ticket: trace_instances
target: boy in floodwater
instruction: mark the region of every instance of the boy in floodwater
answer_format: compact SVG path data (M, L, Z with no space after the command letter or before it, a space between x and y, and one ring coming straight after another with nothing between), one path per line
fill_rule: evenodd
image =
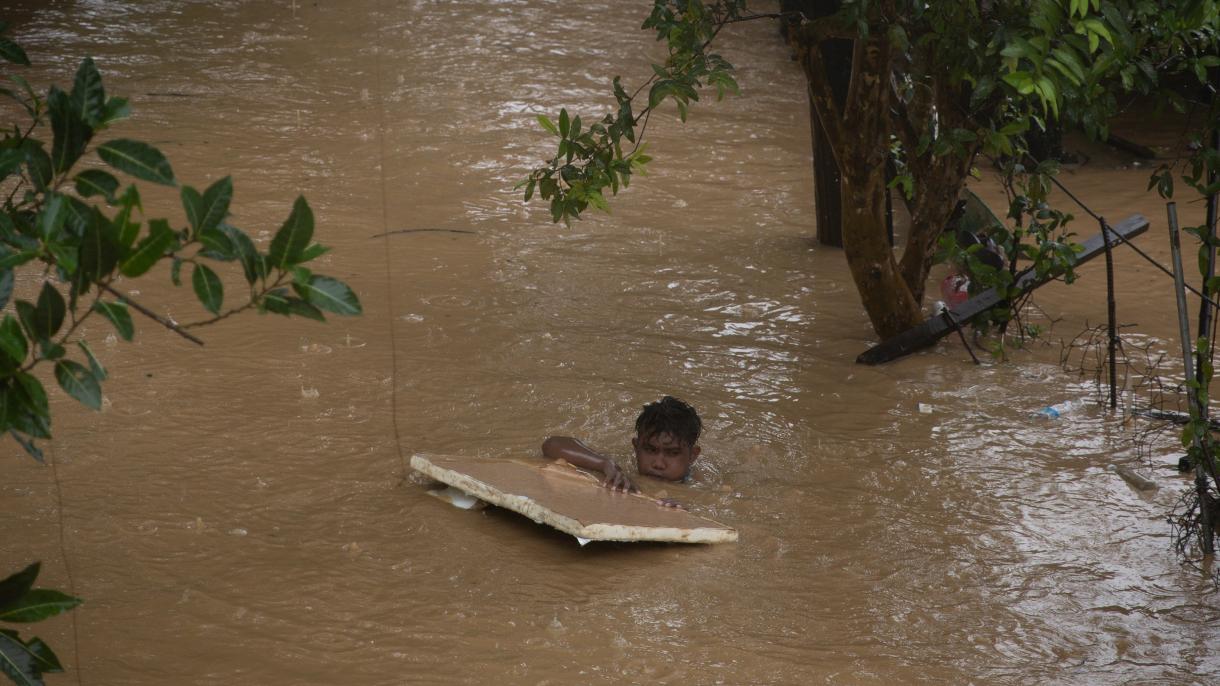
M702 422L692 406L674 397L665 396L661 400L645 405L635 424L636 435L632 440L638 473L670 481L682 482L689 478L691 470L701 451L698 440L702 430ZM623 471L614 460L593 450L578 439L553 435L544 441L541 449L544 457L553 460L564 460L576 466L603 474L602 486L615 491L638 492L639 488ZM675 501L663 498L662 503L667 506L682 507Z

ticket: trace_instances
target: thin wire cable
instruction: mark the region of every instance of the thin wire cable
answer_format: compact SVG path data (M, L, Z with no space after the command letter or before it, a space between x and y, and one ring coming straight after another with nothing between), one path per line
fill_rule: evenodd
M64 569L68 582L69 593L75 598L76 590L66 548L66 538L64 524L63 492L58 473L54 447L48 443L45 450L48 457L48 462L51 468L55 489L58 535L59 546ZM78 624L76 618L76 613L69 613L69 619L72 630L73 648L73 669L78 686L83 684L80 661Z
M1173 273L1141 250L1125 237L1115 231L1107 224L1110 233L1133 250L1151 264L1172 278ZM1105 222L1105 218L1097 214L1081 201L1054 177L1050 177L1052 182L1088 214L1099 222ZM1217 303L1190 285L1184 284L1185 288L1208 303L1213 307L1220 307Z
M394 325L394 317L390 239L387 197L385 137L385 102L382 90L381 56L382 52L381 27L385 24L382 20L382 7L380 2L376 2L374 7L377 21L373 44L374 54L374 93L377 100L378 120L378 130L379 172L385 264L386 299L388 314L391 361L391 416L396 450L398 454L402 478L406 479L408 472L406 459L402 449L401 436L398 417L397 394L398 361Z
M1173 272L1162 265L1121 234L1112 230L1114 228L1106 224L1110 229L1109 233L1129 247L1137 254L1149 263L1173 279ZM1084 211L1094 219L1100 222L1105 221L1104 217L1100 216L1085 204L1054 176L1048 176L1052 183L1063 192ZM1214 307L1220 308L1219 304L1212 300L1189 284L1185 284L1185 288ZM993 164L997 164L996 158L985 155ZM1027 153L1027 157L1037 165L1037 160Z

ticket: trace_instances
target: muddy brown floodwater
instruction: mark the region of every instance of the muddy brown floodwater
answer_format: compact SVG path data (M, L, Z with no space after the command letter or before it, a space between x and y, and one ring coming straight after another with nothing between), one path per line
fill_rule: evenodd
M1220 617L1214 585L1171 555L1165 516L1185 481L1160 465L1177 460L1172 432L1141 439L1145 424L1119 421L1094 407L1042 424L1029 413L1049 403L1096 396L1091 380L1060 369L1058 341L1105 319L1102 260L1086 265L1076 286L1050 285L1037 295L1052 333L1006 362L974 366L954 340L892 365L866 369L852 361L873 339L839 251L814 245L804 81L769 23L745 23L723 33L723 53L739 67L742 96L698 106L685 126L669 111L651 123L653 168L603 214L566 228L551 225L544 205L524 206L511 186L552 148L533 117L566 105L592 118L605 108L611 75L642 79L659 47L640 27L648 2L194 1L8 3L14 36L30 50L36 83L68 83L80 58L95 56L113 93L130 96L136 114L114 132L151 141L169 154L179 178L200 188L226 172L235 178L234 223L267 241L302 192L318 215L318 239L334 248L319 268L356 288L366 315L324 325L249 315L206 330L203 350L141 321L136 344L120 344L101 321L85 331L112 372L102 413L89 413L55 391L54 471L2 444L0 572L42 559L45 585L72 589L86 604L37 627L70 668L50 683L131 684L671 683L676 684L1204 684L1220 673ZM578 544L510 513L461 511L428 497L404 464L413 452L529 456L548 433L572 434L623 457L638 407L668 392L687 398L704 413L704 462L693 485L666 489L698 512L739 528L740 544L699 547ZM1154 221L1139 244L1167 263L1163 205L1144 191L1148 169L1099 147L1064 179L1112 222L1139 211ZM1118 253L1120 317L1135 344L1176 351L1170 282L1127 250ZM197 312L188 293L160 293L167 273L124 286L183 321ZM1137 460L1162 488L1140 496L1105 467ZM148 213L182 221L173 192L147 190ZM1003 194L986 178L976 188L998 210Z

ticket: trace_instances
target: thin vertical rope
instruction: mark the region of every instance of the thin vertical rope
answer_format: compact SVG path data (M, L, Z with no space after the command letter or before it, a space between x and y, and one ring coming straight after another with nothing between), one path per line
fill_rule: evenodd
M374 77L373 92L377 102L378 122L377 141L378 139L380 192L381 196L381 215L384 245L386 298L391 356L391 408L395 445L401 469L401 476L405 479L408 473L406 459L402 448L397 406L398 370L397 347L395 338L391 256L388 222L385 137L385 102L382 91L381 55L383 46L381 33L383 24L381 2L375 2L375 12L377 27L374 33L373 47L374 53Z
M58 535L59 546L64 569L68 582L69 594L76 597L76 590L66 549L66 538L64 520L63 494L56 463L54 447L48 443L45 448L52 473L55 489ZM83 684L80 666L79 635L76 616L74 612L68 615L72 630L73 646L73 669L78 686Z

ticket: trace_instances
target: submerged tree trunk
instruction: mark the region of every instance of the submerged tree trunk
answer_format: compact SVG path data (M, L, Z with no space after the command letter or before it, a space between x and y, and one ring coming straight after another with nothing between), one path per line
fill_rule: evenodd
M882 166L881 173L869 174L859 178L845 174L843 178L843 227L844 249L852 276L873 328L882 339L890 338L922 322L922 314L918 304L901 273L888 240L885 218L885 177Z
M922 302L926 283L936 251L936 246L957 202L959 193L969 172L971 162L969 157L957 157L952 155L933 157L914 159L909 166L919 190L910 204L911 226L900 264L900 271L916 302Z
M846 97L840 106L829 77L826 61L817 46L830 36L819 33L820 25L805 24L795 35L793 45L806 75L811 101L823 126L841 173L842 227L844 252L864 308L876 333L883 338L890 338L922 321L919 305L901 274L888 237L885 213L886 165L889 147L890 62L892 49L887 36L875 34L867 39L854 41L851 79ZM877 10L894 9L881 2Z

